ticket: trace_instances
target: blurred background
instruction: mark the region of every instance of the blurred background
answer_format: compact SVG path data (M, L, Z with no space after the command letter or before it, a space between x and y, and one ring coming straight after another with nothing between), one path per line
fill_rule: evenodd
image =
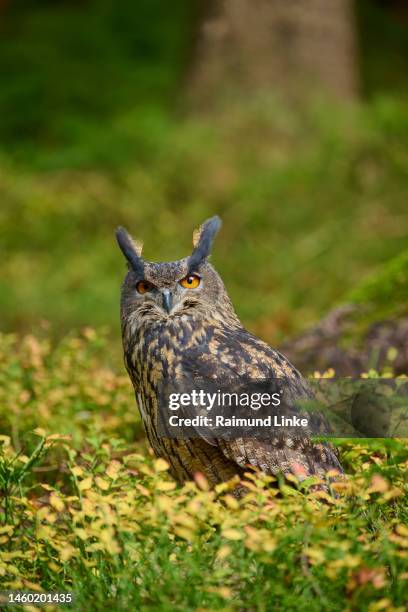
M402 0L182 0L164 1L154 0L0 0L0 330L34 333L44 327L55 337L85 326L107 327L112 341L112 354L119 357L119 289L126 267L114 239L114 229L119 223L144 242L146 259L170 260L190 253L193 228L217 212L225 223L216 243L213 261L223 277L238 312L248 328L276 344L306 328L378 275L381 307L387 316L406 307L408 211L408 112L408 5ZM395 296L383 292L389 265L403 290Z

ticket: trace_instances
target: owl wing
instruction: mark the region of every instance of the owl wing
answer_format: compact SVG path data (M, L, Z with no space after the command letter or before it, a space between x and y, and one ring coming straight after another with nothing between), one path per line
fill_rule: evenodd
M215 333L206 346L195 347L185 352L182 364L185 375L205 380L236 380L240 378L263 379L280 379L281 386L289 391L293 399L312 399L313 395L306 381L284 356L242 328L232 333L228 330ZM310 476L324 477L330 469L343 473L335 449L327 442L314 443L305 436L297 437L284 435L273 436L266 440L260 440L255 438L217 439L216 443L226 458L236 463L241 469L250 467L257 468L268 474L273 475L280 473L293 475L300 481ZM322 425L324 430L324 418L321 414Z

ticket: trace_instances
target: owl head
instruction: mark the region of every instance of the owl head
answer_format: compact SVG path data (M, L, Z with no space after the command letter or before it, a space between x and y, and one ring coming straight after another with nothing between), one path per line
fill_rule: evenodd
M122 288L121 304L122 318L130 317L138 322L175 320L179 317L192 317L203 316L211 312L218 312L227 309L231 312L232 307L220 276L208 262L213 240L221 225L219 217L215 216L204 222L193 234L193 250L190 256L176 261L155 263L145 261L142 257L142 245L132 239L124 228L117 228L116 235L118 244L127 261L128 269Z

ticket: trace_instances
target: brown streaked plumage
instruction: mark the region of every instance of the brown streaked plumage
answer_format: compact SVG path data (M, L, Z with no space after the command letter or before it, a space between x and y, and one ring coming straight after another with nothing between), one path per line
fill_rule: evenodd
M252 438L209 441L203 438L185 440L165 438L158 435L156 420L159 398L158 390L164 379L171 380L174 387L186 377L219 380L227 378L279 378L294 398L310 397L310 391L305 380L284 356L244 329L235 312L221 278L208 261L213 239L221 224L217 216L202 225L194 235L194 249L191 256L174 262L160 263L145 262L141 256L141 247L120 227L117 232L118 243L128 262L129 269L123 282L121 298L121 320L125 365L132 382L148 439L156 455L167 460L174 477L181 482L192 478L196 472L202 472L213 485L243 473L249 466L263 470L266 474L291 473L301 479L314 474L323 478L329 470L341 468L334 449L328 444L313 444L309 439L284 437L263 441Z

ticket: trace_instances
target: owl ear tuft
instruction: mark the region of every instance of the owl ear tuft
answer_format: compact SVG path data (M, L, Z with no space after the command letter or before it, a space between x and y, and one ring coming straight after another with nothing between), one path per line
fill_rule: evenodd
M123 254L127 260L131 268L136 272L143 275L144 267L144 262L141 256L142 252L143 244L133 239L127 231L122 227L118 227L116 231L116 236L118 244Z
M134 248L134 249L139 257L143 256L142 255L143 247L143 242L139 240L137 240L130 236L131 241Z
M209 256L213 241L221 226L221 221L218 216L214 216L206 221L197 229L193 232L193 242L194 248L188 263L190 272L197 269L206 259Z
M202 226L199 226L201 227L195 229L193 232L193 247L196 247L198 244L200 237L202 229Z

